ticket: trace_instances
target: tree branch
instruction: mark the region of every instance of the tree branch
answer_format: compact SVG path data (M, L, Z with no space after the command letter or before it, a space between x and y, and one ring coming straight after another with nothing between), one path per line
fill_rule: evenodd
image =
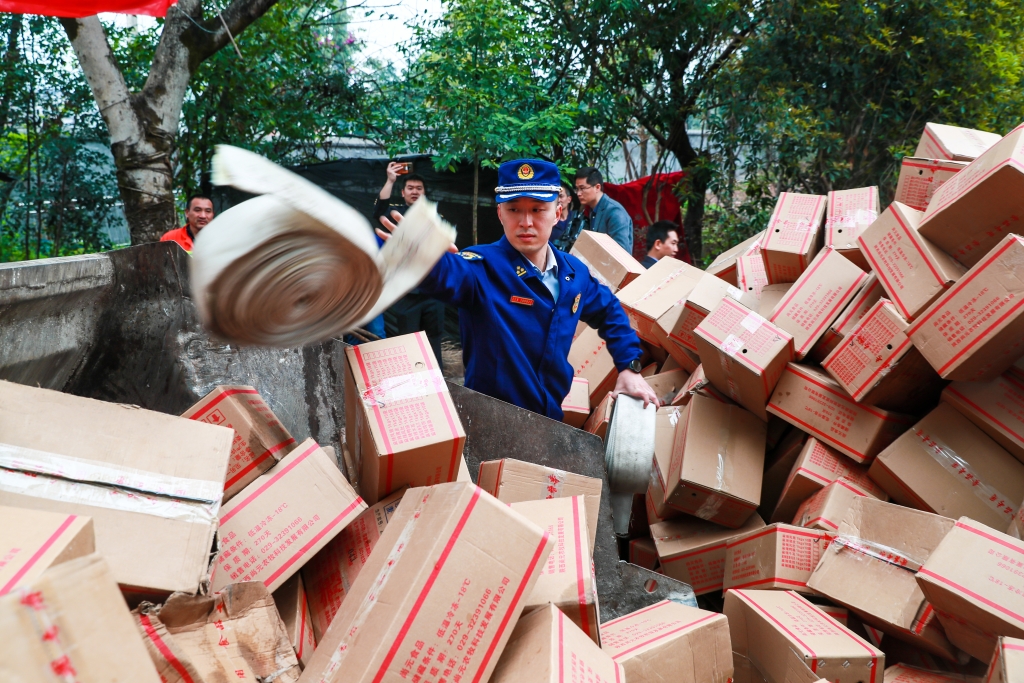
M231 40L217 17L199 23L213 33L206 33L192 25L182 36L182 41L188 46L190 54L190 72L194 72L198 65L227 45ZM277 3L277 0L235 0L220 13L232 36L236 37Z

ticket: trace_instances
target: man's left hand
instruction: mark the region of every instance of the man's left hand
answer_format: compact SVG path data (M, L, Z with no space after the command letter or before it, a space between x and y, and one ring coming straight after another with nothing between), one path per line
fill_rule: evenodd
M619 373L613 393L614 397L622 394L630 396L644 401L644 409L649 403L657 407L661 405L660 401L652 388L640 374L626 368Z

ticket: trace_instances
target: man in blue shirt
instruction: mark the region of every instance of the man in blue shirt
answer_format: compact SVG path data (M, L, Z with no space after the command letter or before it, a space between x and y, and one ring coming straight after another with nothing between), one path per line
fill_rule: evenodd
M459 308L467 387L558 420L562 418L561 401L568 395L574 372L567 358L577 323L581 320L600 331L619 372L615 391L658 405L656 394L639 374L641 346L616 296L595 278L580 260L549 246L550 233L559 216L556 204L560 173L553 163L537 160L517 160L500 165L496 201L505 236L493 244L473 246L458 253L446 253L420 285L420 289ZM384 227L395 228L391 222L382 217ZM402 216L391 214L397 222Z
M593 167L586 167L578 170L575 179L575 187L580 203L590 209L590 231L607 234L632 255L633 245L633 223L628 213L621 204L604 194L603 189L603 178L599 170Z

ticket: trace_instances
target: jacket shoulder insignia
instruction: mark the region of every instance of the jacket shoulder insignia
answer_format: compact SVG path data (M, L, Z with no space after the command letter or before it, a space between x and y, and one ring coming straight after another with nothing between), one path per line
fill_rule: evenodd
M483 260L483 256L475 252L464 250L459 253L462 258L469 261L479 260Z

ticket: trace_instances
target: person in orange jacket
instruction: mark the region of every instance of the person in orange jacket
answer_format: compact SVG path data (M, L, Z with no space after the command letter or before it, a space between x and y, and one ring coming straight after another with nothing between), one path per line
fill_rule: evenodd
M189 197L186 206L186 224L180 228L173 229L167 232L161 237L160 241L173 241L178 243L186 252L191 253L195 237L214 217L213 201L208 197L203 195L194 195Z

